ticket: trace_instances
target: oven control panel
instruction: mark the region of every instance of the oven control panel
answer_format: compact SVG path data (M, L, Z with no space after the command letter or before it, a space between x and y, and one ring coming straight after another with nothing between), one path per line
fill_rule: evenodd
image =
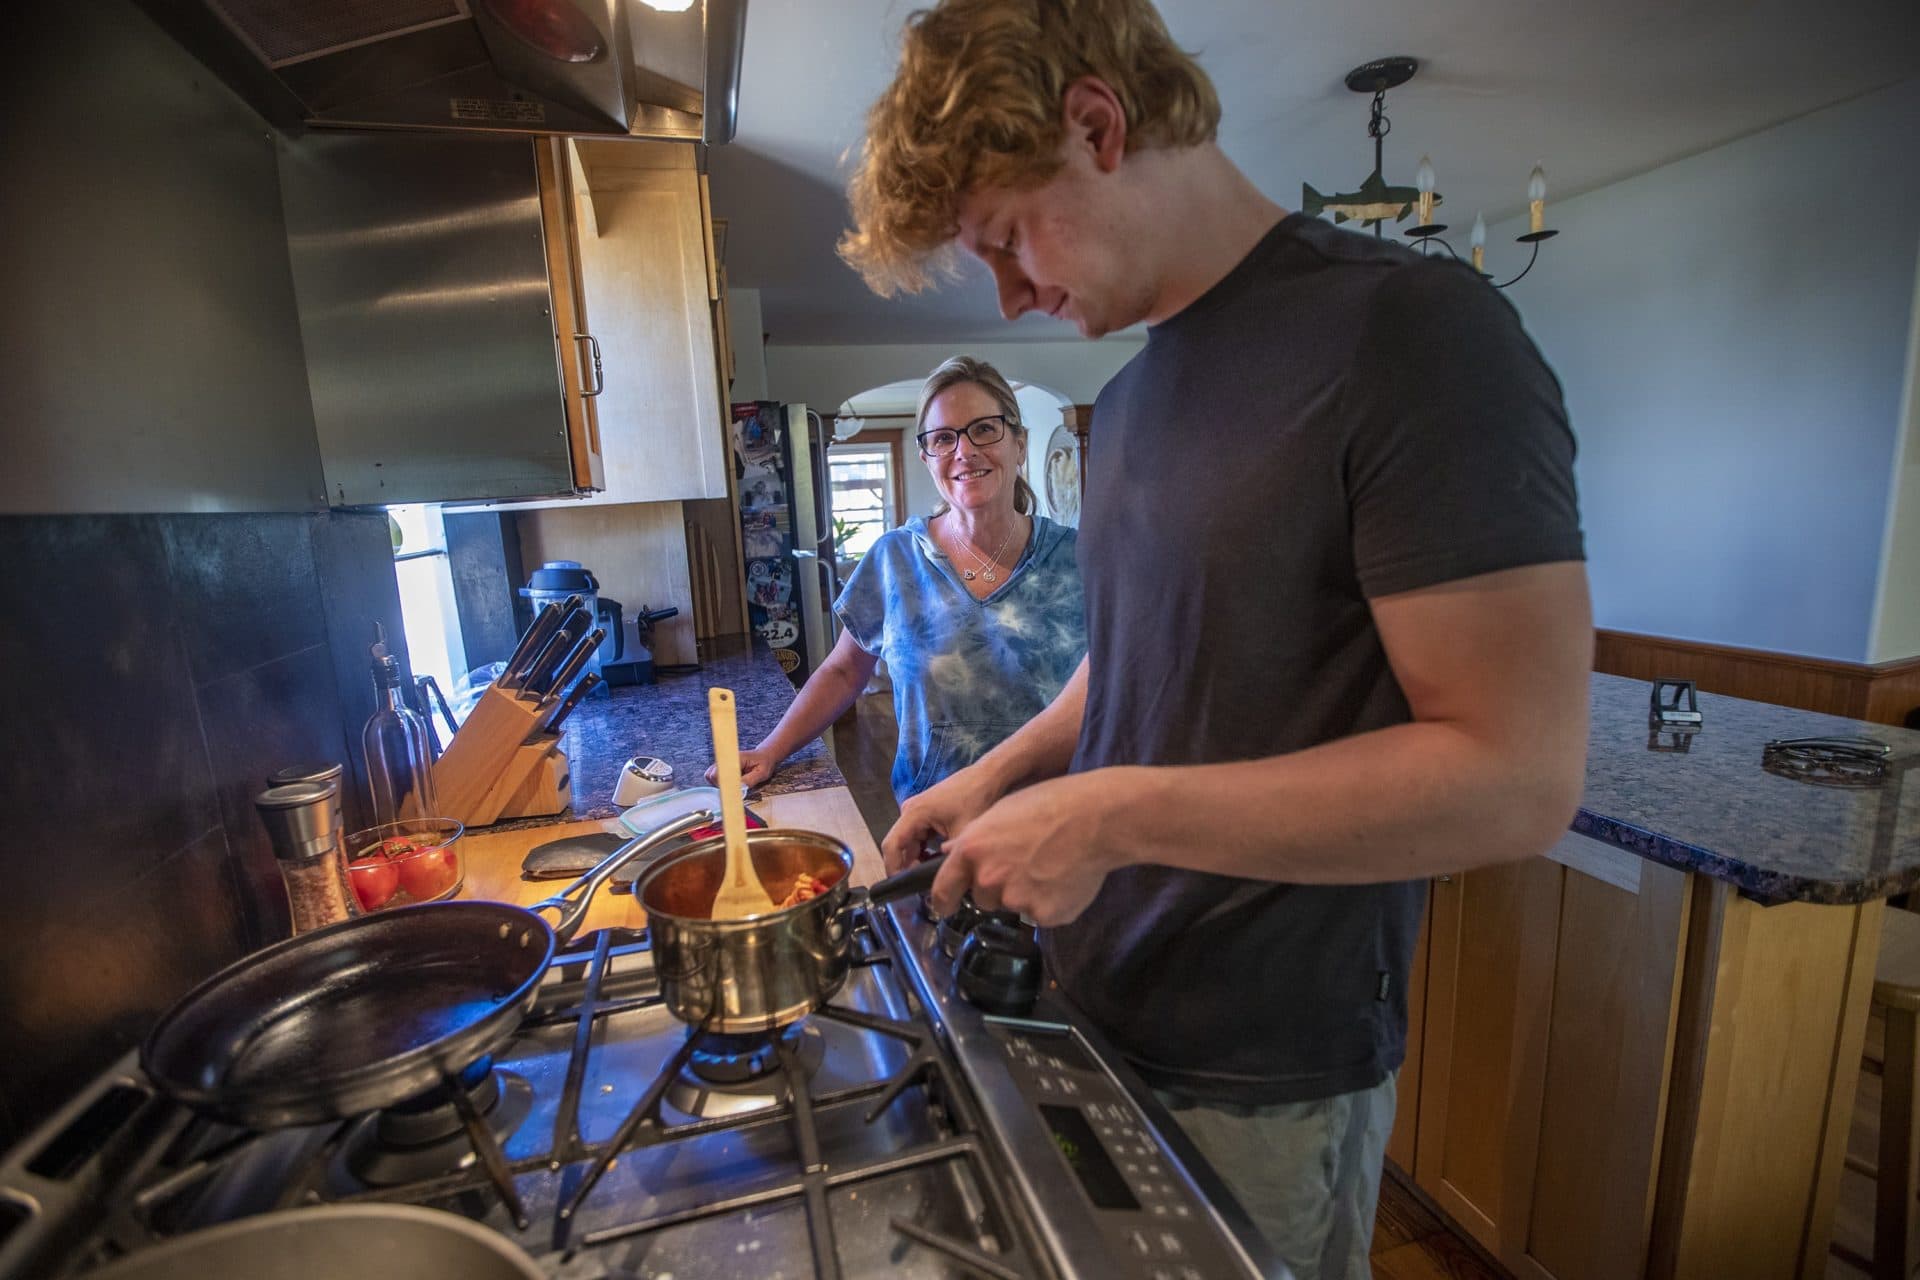
M1064 1173L1075 1179L1094 1209L1103 1231L1119 1246L1115 1253L1134 1260L1133 1275L1143 1280L1207 1280L1248 1275L1247 1263L1224 1239L1203 1201L1165 1151L1143 1116L1070 1030L994 1021L989 1032L1003 1045L1016 1082L1052 1137Z

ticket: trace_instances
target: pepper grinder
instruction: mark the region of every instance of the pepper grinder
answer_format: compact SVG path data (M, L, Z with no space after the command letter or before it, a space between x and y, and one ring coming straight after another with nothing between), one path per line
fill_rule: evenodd
M342 829L336 781L309 781L270 787L255 798L256 808L268 832L287 890L294 935L305 933L353 918L360 914L347 880L345 860L341 849Z

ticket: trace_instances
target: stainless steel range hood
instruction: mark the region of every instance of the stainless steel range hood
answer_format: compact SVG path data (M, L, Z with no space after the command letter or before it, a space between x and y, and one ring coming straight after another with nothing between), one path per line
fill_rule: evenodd
M146 0L144 7L276 123L353 128L425 129L499 133L632 136L726 142L732 139L746 0L697 0L684 11L660 11L641 0Z

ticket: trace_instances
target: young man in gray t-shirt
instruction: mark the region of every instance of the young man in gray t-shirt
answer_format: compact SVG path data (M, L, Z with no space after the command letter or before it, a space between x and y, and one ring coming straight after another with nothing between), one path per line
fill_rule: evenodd
M1364 1275L1379 1169L1405 1037L1405 987L1425 877L1539 854L1565 830L1581 791L1592 636L1568 433L1558 385L1502 298L1470 273L1287 212L1257 191L1215 145L1218 100L1143 0L949 0L909 20L900 73L872 111L842 251L882 291L925 284L930 261L955 242L989 265L1008 318L1034 309L1072 320L1088 338L1145 322L1148 346L1102 391L1094 410L1080 550L1088 613L1089 659L1050 708L975 765L906 803L883 848L892 867L937 832L950 855L932 895L948 911L964 892L1039 920L1052 974L1164 1096L1296 1274Z

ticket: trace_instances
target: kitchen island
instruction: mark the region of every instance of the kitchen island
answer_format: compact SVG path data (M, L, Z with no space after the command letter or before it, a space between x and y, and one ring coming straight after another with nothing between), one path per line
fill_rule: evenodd
M1390 1158L1455 1221L1520 1277L1821 1276L1857 1078L1885 898L1920 884L1920 733L1713 695L1699 695L1703 725L1692 734L1650 724L1648 683L1594 675L1586 791L1571 830L1543 859L1436 878L1410 999L1411 1034ZM1870 787L1831 787L1761 767L1769 739L1860 734L1890 745L1885 778Z

